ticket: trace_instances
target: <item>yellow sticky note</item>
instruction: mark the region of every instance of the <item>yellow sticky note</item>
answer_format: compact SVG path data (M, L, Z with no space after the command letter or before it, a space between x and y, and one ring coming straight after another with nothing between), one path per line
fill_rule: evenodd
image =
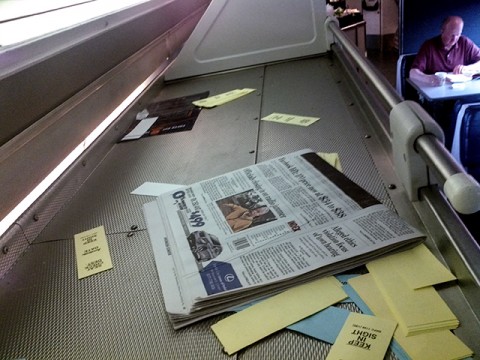
M453 329L458 327L459 322L448 306L433 287L425 287L415 290L408 286L396 270L391 268L388 262L376 262L374 261L366 265L375 282L404 333L410 335L421 332L443 329Z
M412 289L416 289L441 283L454 280L457 278L440 262L424 244L420 244L414 248L385 257L372 262L373 266L377 263L388 263L388 267L397 271L403 279Z
M212 326L213 331L224 347L225 351L230 355L255 342L267 336L342 300L347 297L339 282L333 277L326 277L288 290L265 300L227 318L220 321Z
M102 226L78 234L77 233L74 237L78 275L79 279L113 268L104 227Z
M255 89L245 88L243 89L237 89L224 93L219 94L203 99L192 102L195 106L206 108L212 108L226 103L234 100L238 98L246 95L256 90Z
M308 126L319 120L319 118L287 114L277 113L274 113L262 118L262 120L282 123L287 124L303 126Z
M472 355L474 353L464 343L449 330L445 330L423 333L407 337L398 326L394 334L394 338L412 360L437 359L443 359L447 360L462 359ZM349 284L356 292L375 315L384 318L395 319L376 284L371 274L366 274L348 280Z
M351 312L348 317L326 359L327 360L380 360L384 359L395 329L397 324L394 320Z
M341 172L343 172L340 161L338 153L326 153L318 152L317 155L321 157L321 158Z

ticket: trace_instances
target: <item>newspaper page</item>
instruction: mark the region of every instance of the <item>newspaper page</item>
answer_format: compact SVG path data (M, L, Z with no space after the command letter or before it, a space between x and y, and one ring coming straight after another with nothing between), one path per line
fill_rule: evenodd
M405 222L368 193L325 162L310 150L303 150L206 180L165 194L143 207L160 278L167 311L173 320L175 327L180 327L196 318L220 311L256 296L286 288L319 274L330 274L360 265L381 253L418 243L423 235Z

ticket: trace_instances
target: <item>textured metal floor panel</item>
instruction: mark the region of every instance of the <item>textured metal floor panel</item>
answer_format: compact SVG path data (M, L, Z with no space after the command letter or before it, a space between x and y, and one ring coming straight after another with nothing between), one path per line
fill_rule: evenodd
M308 59L295 62L287 62L268 67L265 76L265 85L262 112L262 117L274 112L288 113L321 118L307 129L270 122L261 122L259 145L259 161L278 156L291 151L306 148L310 148L316 151L338 153L340 158L342 167L345 174L388 206L393 206L373 162L365 141L370 142L376 141L371 137L365 138L366 130L361 127L363 116L351 97L345 97L338 85L343 79L327 56L316 59Z
M0 296L2 300L0 316L0 359L189 359L193 348L197 359L224 359L220 344L211 335L209 329L213 319L196 324L183 331L175 332L168 324L149 238L146 231L140 231L129 237L124 234L109 234L108 239L114 269L77 281L73 239L36 243L26 252L15 268L15 272L2 281Z
M254 163L257 140L261 96L253 93L237 101L212 109L202 110L192 131L167 134L116 144L108 156L86 182L74 199L39 236L37 241L70 237L74 234L99 225L104 225L108 233L126 232L133 225L146 229L141 207L149 199L142 196L134 196L129 193L147 181L178 184L185 185ZM214 76L171 85L164 88L154 101L163 100L198 93L209 90L212 95L228 91L233 88L253 88L261 90L263 82L263 68L256 68L225 76Z
M209 90L212 95L238 88L255 88L256 92L214 109L202 111L192 131L164 135L116 144L71 200L35 240L6 276L0 280L0 359L227 359L209 327L221 317L217 316L181 330L174 332L165 313L160 285L142 211L142 205L153 198L129 194L145 181L187 184L306 147L323 152L338 152L345 173L389 206L393 206L372 159L370 139L365 139L361 122L363 116L347 94L339 90L338 82L342 79L328 57L320 57L167 84L155 99L161 100ZM326 356L330 345L284 330L239 353L238 359L320 359ZM100 225L105 225L114 269L77 281L73 235ZM258 119L272 112L278 112L321 117L320 121L307 128L265 122ZM139 229L130 234L133 224Z

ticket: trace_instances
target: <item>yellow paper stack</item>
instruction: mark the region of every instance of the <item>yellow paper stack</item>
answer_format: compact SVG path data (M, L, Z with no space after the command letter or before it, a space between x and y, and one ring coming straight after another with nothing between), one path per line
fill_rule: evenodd
M376 284L392 312L400 327L407 336L435 330L454 329L458 327L459 321L437 292L432 286L423 287L419 289L412 289L402 277L397 269L391 267L387 258L367 264L367 268L371 274Z
M420 245L413 249L380 259L367 264L370 273L349 280L349 283L375 315L397 321L399 325L394 335L395 339L413 360L418 359L461 359L472 355L472 351L448 329L458 328L459 322L432 285L443 282L450 281L455 278L435 257L424 245Z

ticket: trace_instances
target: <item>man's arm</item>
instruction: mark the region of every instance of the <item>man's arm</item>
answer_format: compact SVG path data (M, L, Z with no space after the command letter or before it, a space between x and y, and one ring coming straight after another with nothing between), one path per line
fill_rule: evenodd
M456 74L460 74L471 75L478 73L480 73L480 61L478 61L474 63L469 65L458 65L455 67L453 72Z
M412 80L420 82L429 85L434 86L438 86L442 84L442 79L433 74L431 75L426 74L417 68L411 68L409 72L409 76Z
M459 74L472 75L480 72L480 48L470 39L464 36L465 42L464 49L465 55L464 53L465 59L465 64L460 64L456 66L453 71L455 74Z

